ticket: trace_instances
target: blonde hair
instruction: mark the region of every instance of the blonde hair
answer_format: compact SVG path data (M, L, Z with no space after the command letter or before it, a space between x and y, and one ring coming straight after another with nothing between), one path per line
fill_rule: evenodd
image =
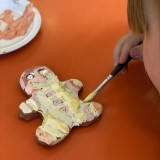
M146 18L144 15L143 0L128 0L128 5L127 9L128 15L128 23L131 30L135 33L143 33L147 32L148 26ZM158 15L159 15L159 26L160 24L160 0L152 0L153 4L154 2L155 10L156 10Z
M143 9L142 0L128 0L128 5L127 9L128 17L128 23L131 30L135 33L143 33L147 28L146 19L145 21L144 13Z

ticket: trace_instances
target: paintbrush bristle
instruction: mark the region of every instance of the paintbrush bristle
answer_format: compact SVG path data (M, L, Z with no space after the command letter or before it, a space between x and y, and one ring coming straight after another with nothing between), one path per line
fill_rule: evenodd
M94 91L88 95L83 101L86 102L88 102L92 100L97 93L98 92Z

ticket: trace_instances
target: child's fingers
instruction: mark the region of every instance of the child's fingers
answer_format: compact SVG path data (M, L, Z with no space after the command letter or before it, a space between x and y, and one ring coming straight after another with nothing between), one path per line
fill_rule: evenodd
M140 45L133 47L130 51L130 53L131 57L137 60L143 60L143 48L141 43Z
M139 37L128 34L127 39L125 39L123 46L121 50L121 53L119 59L119 63L125 63L129 55L134 58L134 56L138 56L139 53L140 55L139 51L140 53L140 48L138 47L137 49L135 46L140 46L138 45L141 41L141 39L140 39L141 37ZM134 52L133 57L130 53L130 51L135 47L135 51L132 52Z
M130 50L132 47L133 46L131 41L127 41L129 42L124 42L124 45L123 45L119 59L119 63L122 64L126 62L129 55Z
M116 66L119 62L119 57L120 57L123 45L126 38L125 36L123 37L119 40L115 46L113 54L114 66Z

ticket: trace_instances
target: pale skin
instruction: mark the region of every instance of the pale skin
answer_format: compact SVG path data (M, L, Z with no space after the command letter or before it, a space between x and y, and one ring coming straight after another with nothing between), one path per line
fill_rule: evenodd
M143 60L146 71L151 80L153 84L157 89L160 94L160 17L157 11L158 7L155 3L154 0L150 0L150 1L143 0L144 15L147 21L147 31L143 34L134 34L132 31L123 36L118 42L115 47L114 52L114 65L115 65L119 63L124 63L129 55L133 58L137 60ZM123 72L127 72L127 68L124 68Z

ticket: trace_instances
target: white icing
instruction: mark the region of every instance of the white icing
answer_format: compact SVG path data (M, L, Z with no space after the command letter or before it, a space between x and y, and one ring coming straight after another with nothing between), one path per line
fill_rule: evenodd
M24 102L20 104L20 108L23 112L27 114L27 113L31 113L32 111L33 110L29 107L24 103Z

